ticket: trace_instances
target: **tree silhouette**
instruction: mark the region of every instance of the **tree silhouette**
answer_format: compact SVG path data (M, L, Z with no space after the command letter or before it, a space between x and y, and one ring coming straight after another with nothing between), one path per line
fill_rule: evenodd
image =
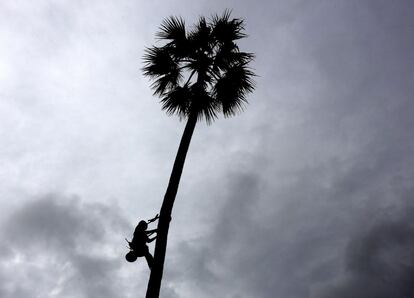
M147 48L144 57L144 75L150 77L153 82L154 95L161 97L162 108L170 115L175 114L187 121L178 150L160 212L157 237L154 255L154 261L149 280L146 297L151 298L159 297L161 282L166 251L168 231L173 207L186 156L195 126L198 120L204 119L209 125L222 112L227 117L234 115L241 111L246 103L246 94L254 90L253 73L247 65L253 60L254 54L239 51L236 41L247 36L244 32L244 20L231 18L230 11L226 10L221 16L215 15L208 21L202 16L193 27L187 31L184 20L177 17L169 17L162 22L158 36L164 45Z

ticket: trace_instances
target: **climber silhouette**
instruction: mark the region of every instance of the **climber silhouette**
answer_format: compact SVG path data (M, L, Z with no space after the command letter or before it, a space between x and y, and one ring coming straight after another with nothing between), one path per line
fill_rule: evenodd
M129 245L130 252L127 253L125 257L128 262L133 262L139 257L144 256L150 269L152 268L153 261L153 257L149 251L147 244L155 240L156 236L150 238L148 237L152 235L158 231L155 229L151 230L147 230L149 223L153 222L159 218L158 214L153 218L146 222L142 220L140 221L135 229L131 242L126 239Z

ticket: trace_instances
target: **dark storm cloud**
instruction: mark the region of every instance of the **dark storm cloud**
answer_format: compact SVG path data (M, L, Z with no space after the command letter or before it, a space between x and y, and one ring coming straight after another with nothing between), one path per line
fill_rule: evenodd
M387 294L409 293L414 262L413 255L413 243L412 208L407 210L412 192L406 179L397 179L384 173L370 177L370 173L382 168L380 161L367 171L356 165L347 173L339 173L331 179L332 188L325 188L315 173L322 173L320 168L311 169L307 172L291 173L300 179L288 187L289 191L285 193L271 185L264 185L256 173L229 174L226 186L229 192L226 203L215 219L216 225L209 234L191 241L184 241L175 248L175 261L167 269L166 279L178 284L187 284L202 297L209 297L225 293L225 297L290 297L294 298L313 297L407 297ZM271 206L268 201L263 205L264 194L280 204ZM380 282L384 295L376 296ZM393 185L391 189L381 188L382 183ZM355 164L361 164L364 160L356 160Z
M258 197L258 181L256 177L252 175L246 174L237 177L231 176L228 179L219 189L230 189L226 203L219 216L213 219L214 223L213 229L209 234L192 241L181 241L175 249L173 258L175 261L167 268L166 275L167 280L171 279L175 283L179 284L184 282L188 282L201 292L202 297L209 297L223 293L231 293L232 288L238 288L238 283L244 273L236 268L226 268L235 257L241 263L243 261L240 257L244 252L248 251L248 246L253 246L259 231L252 231L255 227L251 221L251 209L254 208L254 202ZM224 272L219 272L224 268L229 269ZM233 281L233 277L238 277L234 280Z
M15 212L8 220L4 226L1 236L3 245L1 249L3 253L0 262L0 275L2 280L0 290L4 298L35 297L48 297L53 294L62 297L117 297L116 291L120 289L115 277L120 267L122 259L114 250L113 246L114 240L119 242L120 237L129 227L116 206L108 206L101 204L82 204L79 198L53 195L34 200Z
M345 257L345 269L343 274L338 278L329 284L324 286L315 297L336 297L340 298L351 297L370 297L374 298L397 297L412 297L414 294L413 280L414 276L414 227L412 219L414 215L414 209L411 205L411 208L392 214L386 211L377 218L376 223L369 227L361 227L362 231L349 242Z
M235 174L229 177L228 186L230 190L228 201L217 218L217 224L211 233L194 242L183 244L178 248L183 255L179 262L186 263L187 256L193 256L188 260L189 266L183 279L191 282L206 297L226 293L225 297L278 297L306 297L311 278L316 279L326 277L328 271L325 267L330 263L335 263L329 256L325 258L324 253L333 247L330 233L326 234L326 222L314 223L318 206L289 206L276 211L274 206L269 206L267 211L258 206L263 190L268 193L275 189L265 189L255 174L245 173L241 175ZM278 200L276 193L272 200ZM300 199L293 204L301 204Z

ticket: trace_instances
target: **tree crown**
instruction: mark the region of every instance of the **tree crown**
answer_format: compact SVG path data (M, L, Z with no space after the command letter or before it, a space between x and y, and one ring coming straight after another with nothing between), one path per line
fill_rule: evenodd
M225 117L231 116L242 110L247 101L245 96L254 89L254 83L252 78L254 74L248 65L254 58L253 54L240 51L236 41L245 37L244 28L244 23L242 19L230 18L230 13L227 9L221 16L215 14L210 20L200 17L198 21L191 29L187 30L183 19L178 17L169 17L162 22L157 36L162 42L162 46L153 46L145 50L143 73L153 80L152 86L154 94L161 98L162 108L169 114L176 114L182 118L188 117L190 113L196 113L199 119L204 118L208 123L217 118L219 112L223 113Z

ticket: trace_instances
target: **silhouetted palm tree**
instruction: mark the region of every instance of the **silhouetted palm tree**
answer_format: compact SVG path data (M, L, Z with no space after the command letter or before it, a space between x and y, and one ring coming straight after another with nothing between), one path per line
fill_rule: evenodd
M161 98L162 108L169 114L176 114L182 119L188 119L184 130L161 209L154 255L154 264L151 271L146 297L151 298L158 297L160 288L166 251L168 231L172 210L190 141L197 121L204 118L209 124L216 118L219 112L223 113L225 117L231 116L242 110L246 100L246 94L254 90L254 84L252 79L254 75L247 65L255 57L250 53L241 52L235 42L246 36L244 32L244 23L242 19L230 19L230 11L225 11L222 16L215 15L208 21L202 16L193 28L187 32L183 18L172 17L164 20L157 35L164 45L147 48L144 58L144 75L149 76L153 81L154 94Z

